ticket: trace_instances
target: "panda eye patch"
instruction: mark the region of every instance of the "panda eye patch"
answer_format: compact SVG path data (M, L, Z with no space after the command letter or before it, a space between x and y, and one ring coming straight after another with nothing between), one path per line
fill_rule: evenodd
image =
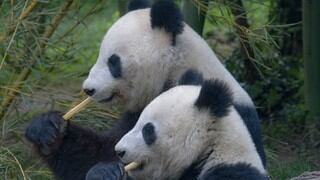
M121 61L119 56L115 54L113 54L113 55L109 57L107 64L110 71L110 72L114 78L120 78L121 76Z
M153 124L149 122L150 123L148 123L143 127L142 132L143 137L147 145L150 145L154 143L156 139L155 129Z

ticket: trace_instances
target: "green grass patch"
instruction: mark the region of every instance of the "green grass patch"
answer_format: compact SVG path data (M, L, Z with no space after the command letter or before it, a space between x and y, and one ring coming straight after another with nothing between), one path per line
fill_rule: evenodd
M298 157L298 158L291 162L279 161L271 161L269 165L268 171L270 176L272 180L284 180L289 179L293 177L295 177L301 174L306 171L310 171L319 170L320 167L307 160L302 157Z

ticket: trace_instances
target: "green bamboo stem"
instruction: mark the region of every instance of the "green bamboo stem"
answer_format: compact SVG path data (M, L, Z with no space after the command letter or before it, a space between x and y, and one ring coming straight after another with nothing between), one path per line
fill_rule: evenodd
M32 0L32 1L25 10L25 11L22 12L19 19L22 20L26 18L32 11L37 4L39 2L36 0Z
M232 2L239 6L238 8L230 8L230 9L232 13L235 18L235 22L236 26L235 26L238 36L239 34L240 48L242 58L244 61L245 70L244 75L246 80L249 84L253 84L259 77L258 71L254 63L255 56L254 51L249 42L250 42L247 31L250 27L246 15L247 14L242 0L233 0Z
M119 15L120 17L124 15L127 11L127 5L128 1L126 0L118 0L118 7Z
M187 24L191 26L201 37L202 34L204 25L206 14L208 8L208 4L209 0L201 0L201 4L202 4L206 7L201 7L197 4L200 3L195 1L195 0L183 0L182 3L182 12L184 16L184 18Z
M320 13L319 9L320 5L320 0L303 0L303 41L304 39L303 49L305 73L305 94L306 106L310 113L310 116L312 120L312 123L316 123L320 125L320 49L319 51L320 43L320 20L319 22Z

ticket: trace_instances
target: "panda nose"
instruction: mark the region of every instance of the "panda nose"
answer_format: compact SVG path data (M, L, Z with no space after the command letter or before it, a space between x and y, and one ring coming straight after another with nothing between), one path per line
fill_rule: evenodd
M116 151L117 156L121 158L125 155L126 152L124 151Z
M89 96L90 96L94 95L95 91L95 89L89 89L85 88L83 91Z

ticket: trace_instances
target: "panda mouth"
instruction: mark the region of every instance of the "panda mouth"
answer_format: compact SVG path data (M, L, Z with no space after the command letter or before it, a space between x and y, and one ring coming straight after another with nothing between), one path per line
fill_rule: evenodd
M99 101L100 103L104 103L109 102L115 97L116 93L112 93L109 97Z
M137 168L136 169L136 170L140 170L140 171L144 169L145 165L145 162L141 162Z
M135 168L130 171L142 171L143 170L145 166L145 162L140 162L138 166Z

